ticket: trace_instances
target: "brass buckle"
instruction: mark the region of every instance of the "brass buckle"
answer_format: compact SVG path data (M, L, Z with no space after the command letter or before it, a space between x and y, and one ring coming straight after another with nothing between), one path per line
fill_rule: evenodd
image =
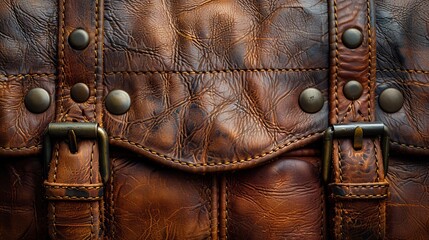
M110 177L109 144L108 136L106 132L103 128L99 127L97 123L75 123L68 122L64 123L50 123L45 133L45 137L44 141L43 150L44 167L45 177L47 176L52 154L52 140L54 137L55 139L69 137L69 147L71 152L73 153L77 152L77 138L90 139L97 139L99 148L99 157L100 173L104 183L106 183Z
M323 165L322 172L324 181L327 182L329 177L330 171L330 166L332 154L332 146L334 138L348 138L353 137L353 147L357 150L362 149L362 141L364 137L374 137L381 136L381 144L383 160L384 170L386 176L388 169L389 141L389 131L387 127L382 123L375 122L373 123L359 123L339 124L333 125L327 128L324 135L324 148Z

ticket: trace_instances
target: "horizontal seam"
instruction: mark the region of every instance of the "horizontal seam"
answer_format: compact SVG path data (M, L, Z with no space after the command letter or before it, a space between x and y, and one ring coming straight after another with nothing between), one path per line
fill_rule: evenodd
M379 194L371 195L359 194L361 195L353 194L348 194L346 195L338 195L336 196L344 197L348 197L365 198L371 198L386 197L389 195L387 194Z
M67 196L46 196L46 199L77 199L94 200L99 200L103 197L83 197Z
M391 143L405 147L414 148L418 149L429 150L429 148L427 147L418 146L412 145L401 143L394 141L390 141Z
M188 71L117 71L107 72L103 74L106 75L129 74L141 75L156 74L182 74L186 75L201 74L208 74L225 73L229 73L252 72L299 72L322 71L326 71L329 69L327 68L292 68L290 69L229 69L223 70L201 71L192 71L194 70Z
M352 186L342 185L337 185L338 187L351 188L386 188L389 186L387 185L376 185L372 186L362 185L356 185Z
M45 185L45 188L63 189L99 189L103 188L103 186L93 187L84 187L86 186L78 187L73 187L59 186L55 186Z
M316 135L323 133L324 131L320 132L316 132L305 136L288 142L280 146L278 146L269 151L255 156L249 157L245 159L237 160L231 162L209 163L211 164L203 163L204 164L196 163L190 163L179 160L169 157L150 149L143 146L130 140L119 137L109 137L113 140L125 142L135 146L145 151L162 158L166 160L177 164L184 165L190 167L196 167L194 168L200 167L222 165L233 165L254 160L273 154L278 151L290 145Z
M429 71L413 69L379 69L376 71L391 72L403 72L417 74L429 74Z
M32 145L34 146L24 147L4 147L0 146L1 151L2 150L11 151L22 151L32 149L36 149L34 148L39 149L43 147L40 145Z
M15 77L19 78L28 77L54 77L57 75L53 74L47 74L44 73L40 74L24 74L8 75L1 75L0 73L0 78L11 78Z
M36 148L39 149L43 147L40 145L33 145L35 146L23 147L6 147L0 146L0 150L11 151L23 151ZM405 147L420 149L425 150L429 150L429 148L425 147L418 146L401 143L394 141L389 141L393 144L399 145ZM116 137L117 139L116 139L113 137L111 137L111 139L118 140L122 140L123 138ZM132 144L135 145L137 144ZM320 131L319 133L321 133ZM142 146L141 148L143 148ZM131 144L131 141L130 142Z

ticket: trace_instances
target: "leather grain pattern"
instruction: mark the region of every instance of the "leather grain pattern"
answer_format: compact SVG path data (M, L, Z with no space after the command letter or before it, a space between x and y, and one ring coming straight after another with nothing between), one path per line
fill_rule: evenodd
M0 239L46 239L50 237L77 239L261 239L333 239L328 234L333 214L327 212L332 206L320 178L322 134L328 125L330 106L335 103L329 100L331 68L329 38L328 1L308 0L242 0L202 1L112 0L98 1L98 12L95 1L71 0L0 0ZM340 121L368 120L367 114L372 111L372 119L386 124L391 129L392 147L388 177L389 189L385 191L374 174L369 188L354 188L350 182L368 180L365 170L374 170L375 162L360 162L362 156L351 152L351 142L341 142L342 156L350 161L345 170L356 173L356 177L344 177L346 183L336 185L337 196L345 196L344 204L336 210L352 213L344 222L360 231L339 230L365 239L382 223L373 204L361 198L358 209L351 204L355 195L387 195L385 239L428 239L429 207L428 189L429 105L429 6L425 0L376 0L374 4L376 44L371 60L377 63L377 69L372 68L374 103L368 112L366 96L356 101L341 100ZM95 140L80 142L81 152L76 155L70 153L66 141L55 146L49 180L53 180L57 165L57 183L47 182L42 173L41 146L47 124L56 121L97 122L109 132L111 147L111 177L101 194ZM25 93L36 86L46 89L51 96L51 106L45 113L31 114L24 105ZM131 97L131 108L125 115L112 115L104 107L104 97L115 88L126 91ZM378 105L378 95L387 87L395 87L405 95L405 106L397 113L384 113ZM325 100L322 110L314 114L303 113L298 104L299 93L310 87L320 89ZM77 27L84 27L91 35L90 46L82 52L69 49L67 35ZM74 103L68 91L77 81L89 84L91 97L87 103ZM363 72L358 76L364 80L367 69L358 68L353 57L347 56L340 67ZM371 140L366 140L362 155L379 155ZM357 4L347 0L346 19L355 13ZM96 199L52 199L80 195ZM62 158L55 163L55 149ZM357 215L363 208L368 217ZM61 4L67 5L62 17ZM337 86L342 97L342 83ZM82 186L89 191L75 191ZM344 70L344 78L351 76Z
M122 89L130 94L132 101L131 111L119 116L105 113L104 122L113 144L123 146L170 166L190 171L215 171L241 168L265 161L281 153L315 139L327 126L327 102L321 112L313 114L304 113L298 106L298 96L306 88L315 87L321 90L326 99L328 70L327 5L323 2L311 0L302 2L286 1L215 1L206 3L202 1L148 1L105 1L105 79L106 93L114 89Z
M377 31L377 63L378 64L376 97L380 94L382 90L391 87L398 89L403 93L405 100L404 106L400 111L390 114L384 112L378 108L376 117L380 121L384 122L391 130L392 148L401 151L406 151L412 154L415 153L427 155L429 151L429 65L428 57L429 51L429 26L428 28L429 17L427 13L429 10L429 6L426 1L422 0L409 1L393 0L376 1Z

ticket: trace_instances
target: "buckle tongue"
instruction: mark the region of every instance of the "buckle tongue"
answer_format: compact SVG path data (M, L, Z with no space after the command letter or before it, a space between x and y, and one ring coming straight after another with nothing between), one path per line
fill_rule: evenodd
M330 171L330 166L332 155L332 147L334 138L353 138L353 146L355 150L360 150L362 147L363 138L374 137L381 136L381 146L383 159L384 171L385 175L387 174L388 166L389 144L389 132L387 127L382 123L376 123L360 123L338 124L333 125L327 128L324 135L324 146L323 165L322 172L324 181L327 182L329 177Z

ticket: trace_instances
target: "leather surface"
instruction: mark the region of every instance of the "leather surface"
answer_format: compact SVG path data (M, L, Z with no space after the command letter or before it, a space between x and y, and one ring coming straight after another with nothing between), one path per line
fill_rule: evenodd
M427 155L429 152L429 78L429 62L427 57L429 53L429 30L428 26L429 18L428 14L429 6L426 1L422 0L409 1L395 0L382 0L380 1L375 1L376 6L377 36L377 64L378 68L377 75L377 82L376 97L380 94L382 90L391 87L398 89L403 93L405 101L404 106L401 110L396 113L389 114L384 112L378 108L376 118L386 124L391 130L392 147L401 151L416 152Z
M139 2L131 1L105 1L105 92L120 88L130 94L132 105L128 113L118 116L105 112L104 122L113 144L124 146L170 166L191 171L212 171L234 169L252 166L318 137L327 126L327 91L328 43L327 6L325 2L311 0L299 2L289 1L215 1L204 4L204 1ZM299 108L298 101L299 94L308 87L315 87L321 90L326 99L323 110L314 114L305 113Z
M45 198L40 154L43 133L48 123L56 120L77 121L99 121L108 132L112 146L112 176L105 188L103 200L93 216L101 217L96 230L106 239L134 239L139 237L154 239L239 239L243 236L271 239L328 238L326 225L328 204L320 182L321 134L328 125L329 54L328 29L328 6L326 1L274 1L270 0L248 1L235 0L221 1L105 1L103 18L104 40L83 55L69 50L70 57L79 57L67 63L66 79L61 77L58 68L60 64L58 43L60 14L57 1L43 0L25 1L0 0L0 239L44 239L48 237L48 203ZM375 119L390 126L392 139L391 165L389 171L389 196L386 208L386 239L428 239L428 172L429 120L427 115L429 74L428 4L423 0L377 0L375 4L377 44L377 84L375 88ZM123 89L131 95L132 103L130 111L123 116L112 115L105 110L103 99L112 89ZM23 100L26 93L34 87L43 87L53 96L51 106L44 114L32 114L26 109ZM398 113L386 114L378 106L377 97L385 87L395 87L404 93L405 105ZM298 107L299 92L309 87L320 88L325 99L324 107L317 114L306 114ZM81 201L75 206L64 204L61 219L65 226L76 211L86 221L85 232L92 231L90 203ZM69 88L77 81L87 81L91 88L91 105L74 103L69 96ZM83 176L88 177L88 158L76 162ZM71 163L61 163L61 171L76 184L79 180L67 170ZM96 56L105 63L95 70L95 50L105 54ZM72 236L86 236L79 230L66 232ZM58 82L61 78L64 84L64 92L58 92ZM68 75L81 73L90 78L72 78ZM91 58L91 64L82 64L81 57ZM65 111L59 111L59 102L63 102ZM67 34L80 23L65 29ZM86 19L77 16L76 22ZM373 224L377 219L364 223Z

